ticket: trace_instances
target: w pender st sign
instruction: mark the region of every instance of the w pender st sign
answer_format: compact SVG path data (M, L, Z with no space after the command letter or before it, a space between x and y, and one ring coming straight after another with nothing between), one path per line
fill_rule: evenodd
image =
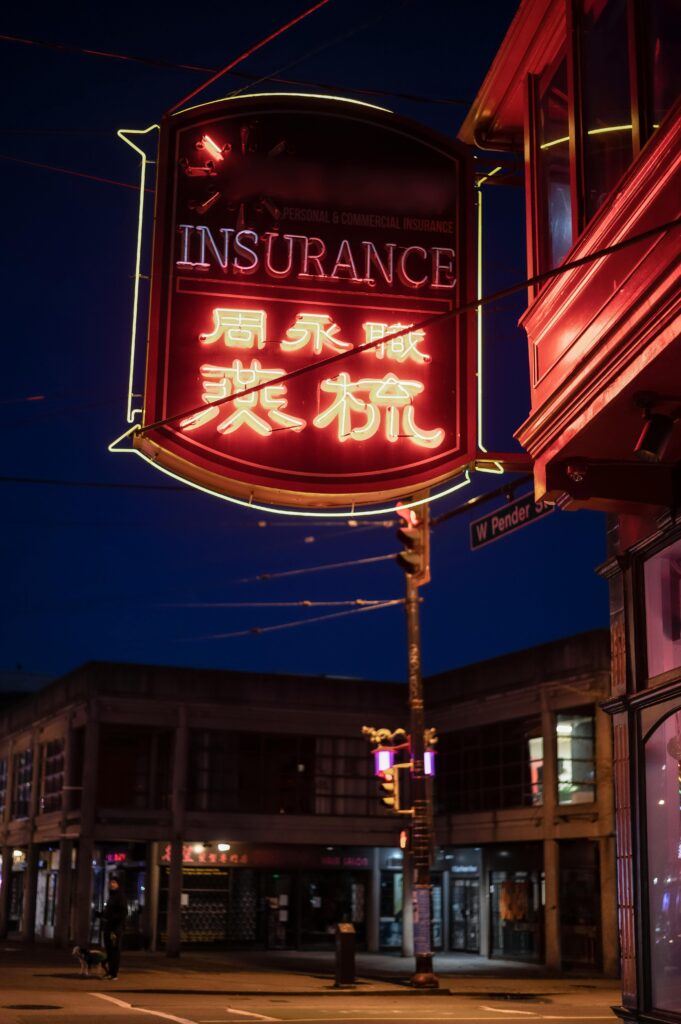
M476 388L474 340L468 316L441 317L471 298L471 173L468 154L451 140L368 105L309 96L261 95L209 103L165 118L161 126L147 363L143 421L134 443L141 452L188 481L234 497L293 506L324 507L390 500L428 489L449 478L475 458Z

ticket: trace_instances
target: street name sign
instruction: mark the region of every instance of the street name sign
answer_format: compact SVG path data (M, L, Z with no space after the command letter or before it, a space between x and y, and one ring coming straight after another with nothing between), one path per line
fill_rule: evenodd
M530 493L513 501L482 518L470 523L470 550L476 550L534 521L553 510L554 505L548 506L542 501L535 501L534 496Z

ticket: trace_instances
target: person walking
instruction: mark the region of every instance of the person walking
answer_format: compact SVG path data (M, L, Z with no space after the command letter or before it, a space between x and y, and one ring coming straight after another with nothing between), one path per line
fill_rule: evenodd
M121 955L121 947L125 923L127 916L127 901L124 894L121 890L118 877L112 876L109 883L109 897L101 916L103 925L103 937L106 953L106 961L107 973L105 977L111 980L116 980L119 971Z

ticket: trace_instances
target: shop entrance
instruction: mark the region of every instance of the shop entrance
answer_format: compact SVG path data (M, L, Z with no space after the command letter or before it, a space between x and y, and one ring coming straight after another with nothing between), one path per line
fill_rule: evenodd
M453 951L480 953L480 883L477 877L451 879L451 934L450 946Z
M539 960L541 956L541 880L539 871L492 871L490 875L491 915L491 956L529 960Z
M600 887L597 843L586 840L575 840L560 842L560 868L561 950L563 967L600 967Z

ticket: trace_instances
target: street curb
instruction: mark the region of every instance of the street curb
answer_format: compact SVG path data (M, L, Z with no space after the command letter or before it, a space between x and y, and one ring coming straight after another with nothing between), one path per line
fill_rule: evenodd
M131 996L138 994L151 995L167 995L253 997L264 997L273 996L293 998L327 996L335 997L342 996L447 996L453 994L450 989L427 989L405 988L399 986L395 989L373 989L367 990L343 987L318 990L234 990L214 989L158 988L128 989L117 987L115 991Z

